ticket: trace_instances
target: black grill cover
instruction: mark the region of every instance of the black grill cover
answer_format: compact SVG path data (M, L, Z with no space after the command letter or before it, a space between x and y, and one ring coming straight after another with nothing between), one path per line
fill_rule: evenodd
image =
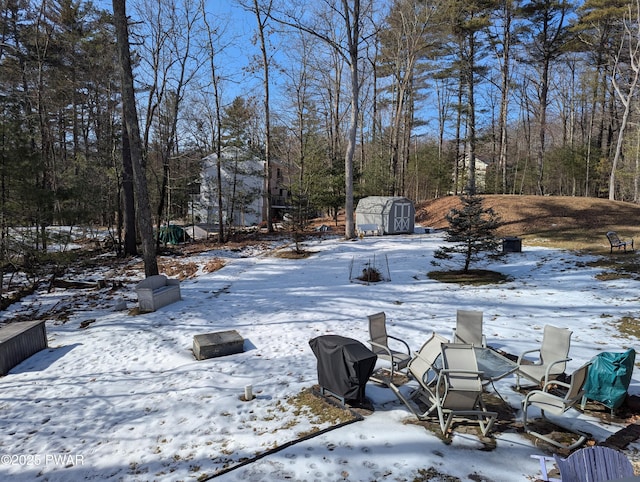
M309 344L317 360L318 382L320 386L336 395L342 397L347 401L361 404L365 403L365 386L375 367L377 356L359 341L337 335L323 335L310 340Z

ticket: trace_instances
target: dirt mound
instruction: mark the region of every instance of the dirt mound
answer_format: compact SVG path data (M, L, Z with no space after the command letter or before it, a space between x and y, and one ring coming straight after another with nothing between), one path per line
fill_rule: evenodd
M485 208L492 208L500 217L503 224L498 230L497 236L520 236L530 241L535 238L535 244L548 244L569 249L610 249L605 234L608 230L617 231L622 239L640 238L640 205L632 203L595 198L556 196L482 195ZM446 215L452 208L462 206L458 196L449 196L416 203L416 225L438 229L442 229L448 226ZM315 219L312 224L311 229L324 225L328 226L333 234L344 234L344 213L337 220L326 218Z
M618 231L623 238L640 237L640 205L626 202L595 198L562 196L524 196L491 194L482 196L484 208L492 208L500 217L504 224L498 231L499 236L519 236L550 233L564 231L571 237L576 231L603 234L609 230ZM449 226L445 217L453 208L461 206L459 196L449 196L416 203L416 225L440 229ZM338 222L329 218L318 218L312 224L312 229L323 224L329 226L333 232L344 233L344 213L338 217Z
M607 230L618 230L623 237L631 237L640 233L638 222L640 218L640 206L632 203L606 200L596 198L552 196L483 195L485 208L492 208L501 218L503 225L499 230L500 236L539 234L561 230L568 231L587 231L604 235ZM458 196L449 196L424 202L416 204L416 223L426 227L443 228L448 225L445 216L453 208L461 206Z

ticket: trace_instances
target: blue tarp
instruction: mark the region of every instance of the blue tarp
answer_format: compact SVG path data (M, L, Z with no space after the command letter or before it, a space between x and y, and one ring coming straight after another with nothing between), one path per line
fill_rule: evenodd
M635 358L635 350L632 348L623 353L602 352L592 359L592 364L589 368L587 379L585 383L585 395L587 399L593 400L599 402L613 410L621 406L625 400L633 371Z

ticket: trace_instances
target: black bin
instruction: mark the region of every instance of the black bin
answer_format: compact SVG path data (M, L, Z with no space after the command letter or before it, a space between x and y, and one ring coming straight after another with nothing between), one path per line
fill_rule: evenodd
M337 335L323 335L310 340L309 344L317 360L318 382L322 390L325 390L350 405L360 406L366 404L365 393L366 383L373 372L377 361L377 355L360 342L356 340Z
M502 251L505 252L518 253L522 251L522 242L521 238L517 237L503 237Z

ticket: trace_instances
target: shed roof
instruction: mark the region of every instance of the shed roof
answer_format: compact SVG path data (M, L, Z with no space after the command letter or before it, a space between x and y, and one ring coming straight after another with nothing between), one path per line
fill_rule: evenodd
M371 213L380 214L388 212L393 204L397 202L407 202L412 203L412 201L405 197L399 196L371 196L360 199L355 210L361 213Z

